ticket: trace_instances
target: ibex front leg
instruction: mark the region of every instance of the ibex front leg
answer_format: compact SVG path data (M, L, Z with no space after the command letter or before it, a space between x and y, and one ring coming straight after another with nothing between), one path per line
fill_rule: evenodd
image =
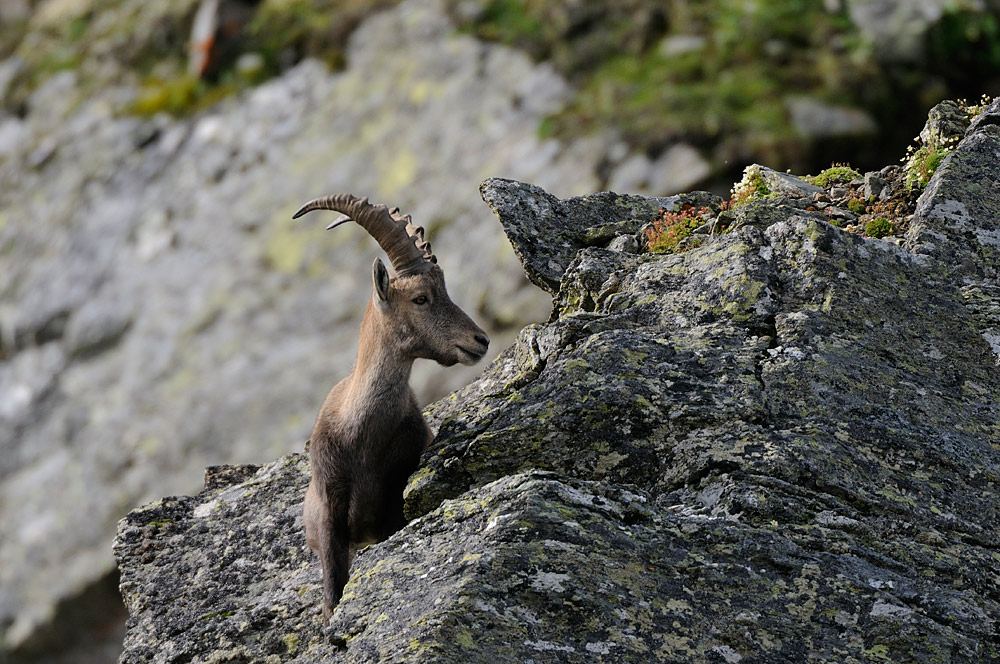
M339 491L330 478L314 471L323 464L318 462L316 448L312 449L314 473L307 491L304 508L304 518L307 543L320 559L323 576L323 611L324 621L328 620L341 597L343 588L347 581L349 569L350 528L348 524L349 494L345 487ZM325 447L324 441L314 441L314 447Z
M324 597L323 612L324 622L328 621L340 600L349 575L350 557L350 531L347 521L347 512L345 508L341 514L332 513L327 523L326 536L321 539L319 554L323 571L323 583Z

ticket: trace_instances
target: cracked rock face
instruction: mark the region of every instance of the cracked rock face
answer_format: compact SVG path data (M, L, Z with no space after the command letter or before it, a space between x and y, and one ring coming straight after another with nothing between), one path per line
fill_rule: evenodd
M598 195L560 201L534 186L490 179L481 187L532 278L555 294L551 321L527 327L478 381L429 408L427 416L439 433L406 491L410 526L360 555L330 626L320 625L319 565L304 546L298 509L308 476L302 457L286 457L233 484L134 511L120 526L117 549L130 621L124 661L326 661L338 647L337 661L478 662L992 662L1000 658L1000 370L996 348L1000 324L992 238L1000 210L1000 188L974 187L1000 177L1000 165L980 157L1000 150L996 124L978 122L941 168L921 200L905 246L846 233L787 196L760 202L756 220L680 255L621 252L615 236L635 234L666 200Z

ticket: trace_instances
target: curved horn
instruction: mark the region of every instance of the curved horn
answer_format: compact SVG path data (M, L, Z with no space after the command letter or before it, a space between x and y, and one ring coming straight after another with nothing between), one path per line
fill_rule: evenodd
M424 240L424 228L413 225L410 215L402 216L397 208L389 209L384 205L371 206L367 198L359 198L349 194L336 194L315 199L304 205L292 217L298 218L313 210L331 210L340 212L345 216L336 220L326 228L331 229L349 220L353 220L363 227L378 243L388 256L398 276L403 276L425 271L436 259L431 250L430 244Z

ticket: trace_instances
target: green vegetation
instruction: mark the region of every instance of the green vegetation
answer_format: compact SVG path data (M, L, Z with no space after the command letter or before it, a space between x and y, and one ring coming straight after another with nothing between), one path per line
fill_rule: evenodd
M227 611L217 612L207 614L200 616L200 620L212 620L218 618L225 618L233 616L233 611Z
M704 207L699 208L689 205L685 205L677 212L660 209L658 216L654 221L652 227L645 230L649 251L656 253L678 253L699 246L704 242L702 238L693 237L694 230L706 223L710 210Z
M992 100L989 96L984 95L977 104L969 104L965 99L941 105L947 107L944 112L951 112L949 131L943 134L931 132L929 136L918 136L913 144L909 146L903 160L907 188L912 189L923 189L929 182L931 177L943 161L952 151L961 138L965 128L973 120L982 113Z
M861 173L853 169L847 164L834 164L829 168L814 176L807 176L803 179L812 184L825 188L837 183L844 184L861 177Z
M846 99L854 101L875 73L862 55L870 55L845 12L826 12L822 0L796 0L784 3L725 0L697 3L660 3L649 0L627 0L609 7L593 2L573 6L563 0L492 0L470 20L467 12L455 12L465 29L485 39L494 39L524 49L538 59L550 59L560 72L581 87L574 102L554 118L556 135L573 135L600 127L617 126L628 141L638 145L664 145L682 136L693 144L723 141L721 152L741 161L777 162L797 158L803 141L789 121L784 91L791 90L834 102ZM836 41L838 49L830 50L829 42ZM458 7L462 0L451 0L452 7Z
M733 186L730 204L731 208L736 208L771 195L771 190L758 165L750 165L744 169L743 178Z
M865 236L876 238L882 238L903 233L908 228L910 215L917 196L906 193L901 197L883 201L873 201L866 205L861 199L853 198L850 202L856 201L864 207L859 213L857 204L849 209L860 215L857 223L847 225L845 230Z
M70 3L37 3L28 21L11 26L5 24L0 32L0 57L17 56L24 64L0 100L7 109L19 109L34 90L54 73L69 69L76 71L82 97L107 85L127 81L134 72L147 71L173 60L180 61L186 54L186 43L196 0L174 0L158 3L146 3L139 0L87 0Z
M876 164L888 150L899 151L927 108L946 96L960 95L960 85L976 89L1000 67L1000 19L986 11L961 11L962 4L947 8L928 36L928 57L920 62L880 61L881 45L873 44L850 19L845 3L804 0L781 2L726 0L664 3L653 0L624 0L618 3L558 0L445 0L461 30L522 49L537 60L548 60L579 89L569 105L543 123L542 136L567 137L615 126L631 145L654 152L680 139L713 154L717 165L755 162L808 172L821 148L798 133L788 114L788 93L835 105L864 109L881 125L880 133L837 154ZM928 87L927 70L936 72L935 85ZM955 61L969 61L967 71L954 67Z
M928 65L932 72L945 71L966 77L972 87L978 91L983 77L977 76L977 72L995 72L1000 70L1000 19L995 10L984 12L969 11L958 8L947 9L940 20L927 36L928 54ZM954 3L960 6L964 3Z
M174 115L184 115L211 106L224 98L256 85L278 74L287 66L309 56L321 59L332 69L341 68L345 64L344 50L349 34L366 15L385 6L393 4L393 0L356 0L345 2L330 0L263 0L236 38L237 43L220 50L218 61L206 78L198 78L185 71L185 57L175 58L171 66L158 66L156 74L146 76L140 96L129 110L143 116L165 111ZM169 73L165 76L159 73L165 70Z
M883 217L879 217L871 220L866 223L864 227L864 234L870 237L878 238L882 238L887 236L893 234L895 230L893 224L887 219Z
M280 73L307 56L321 59L334 69L344 65L344 50L348 37L361 20L373 12L394 4L399 0L264 0L234 22L241 26L217 48L212 68L202 80L187 73L188 42L198 0L175 0L153 3L142 0L84 0L71 3L52 3L39 7L30 21L4 25L0 35L0 58L16 54L26 65L11 84L1 102L5 108L17 110L34 90L53 73L71 68L77 73L81 96L122 80L140 81L140 95L124 112L146 115L161 112L179 115L195 112Z
M483 38L513 45L528 46L533 42L542 39L545 28L545 20L533 8L544 6L544 3L527 5L519 0L493 0L487 2L479 19L481 25L480 34Z
M345 63L345 48L350 34L364 18L374 12L396 4L400 0L263 0L247 26L243 51L259 53L265 61L267 71L274 74L307 56L321 59L333 70L342 68Z
M906 184L908 188L923 189L928 183L931 177L946 156L952 151L954 144L959 139L955 138L943 143L923 145L909 153L909 157L906 163Z
M163 79L151 76L143 85L140 94L128 110L136 115L152 115L163 112L178 116L184 115L210 106L237 91L251 85L253 81L249 80L239 83L228 80L224 83L211 84L194 76L185 74L171 79Z
M1000 20L990 13L948 9L928 36L925 68L940 68L938 87L927 93L926 77L912 65L893 63L890 77L877 59L878 51L851 21L843 2L835 10L824 0L773 2L734 0L662 3L657 0L625 0L615 3L561 0L444 0L460 30L522 49L535 59L549 61L578 90L568 105L539 126L541 137L566 137L614 126L631 145L654 154L679 139L703 149L719 167L753 161L808 171L815 146L790 123L787 94L863 109L884 121L907 113L915 121L930 104L949 94L952 79L977 85L1000 65ZM27 65L9 86L2 105L18 113L31 91L55 72L73 68L79 75L81 98L112 82L139 81L143 88L127 113L192 113L283 71L305 57L319 58L335 70L345 64L345 45L356 26L371 13L396 4L400 0L266 0L246 9L243 26L219 55L208 80L192 81L187 73L187 42L199 0L83 0L60 3L38 3L33 19L5 24L0 34L0 58L18 54ZM922 187L946 152L934 145L921 153L913 166L912 187ZM881 155L889 142L897 150L904 140L893 134L895 121L860 150ZM238 64L249 53L262 63L251 73Z

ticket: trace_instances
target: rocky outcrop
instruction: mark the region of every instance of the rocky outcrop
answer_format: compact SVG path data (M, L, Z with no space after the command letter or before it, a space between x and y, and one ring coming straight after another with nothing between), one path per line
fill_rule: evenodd
M991 662L1000 658L1000 490L1000 376L995 262L1000 170L986 155L1000 151L996 101L968 130L923 194L902 245L848 233L828 223L826 214L785 194L754 202L753 220L679 255L639 253L640 230L659 209L685 201L604 194L562 200L535 186L491 178L481 187L534 281L554 293L554 314L546 324L528 326L477 381L427 410L438 434L406 492L410 526L361 553L329 627L320 624L319 566L304 546L299 510L309 471L298 453L263 467L212 470L205 490L194 497L164 499L132 513L120 523L116 548L130 621L122 663L192 661L336 661L557 662Z
M268 83L188 119L132 117L121 112L139 92L124 84L84 97L76 71L61 71L32 92L22 116L0 114L0 459L0 650L25 647L64 602L115 569L109 550L117 521L131 508L162 495L196 491L205 465L259 461L300 449L326 391L349 370L370 285L370 265L378 249L359 228L325 233L319 220L291 221L296 206L318 195L344 190L401 207L427 228L447 274L452 297L481 322L502 349L523 325L546 317L550 298L528 284L501 231L477 197L476 187L488 174L508 174L568 194L594 190L607 136L564 142L538 138L542 117L565 104L570 88L549 66L535 64L516 51L460 35L435 0L415 0L364 21L347 45L347 69L334 74L312 59ZM481 369L441 371L436 365L417 363L413 384L425 403L469 382ZM59 628L41 640L51 644L67 630Z

